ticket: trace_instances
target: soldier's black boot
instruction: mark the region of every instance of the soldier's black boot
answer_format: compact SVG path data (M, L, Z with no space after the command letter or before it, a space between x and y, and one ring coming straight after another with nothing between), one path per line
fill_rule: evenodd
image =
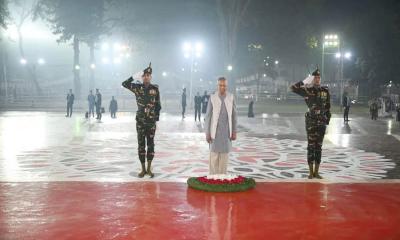
M319 168L320 164L318 163L316 163L315 166L314 174L313 177L319 179L323 179L322 176L319 175Z
M154 175L151 170L151 166L152 160L148 160L147 163L148 163L147 168L147 173L150 177L151 178L155 177L154 176Z
M313 177L318 179L322 179L322 178L319 174L319 170L321 159L321 151L316 151L315 153L316 161L315 166L314 173Z
M309 174L308 179L312 179L313 177L313 173L314 167L313 169L314 157L314 150L310 148L308 148L307 155L307 160L309 168Z
M312 179L313 177L313 163L311 162L308 163L309 169L309 174L308 179Z
M141 162L142 171L138 174L139 179L140 178L143 178L146 173L147 173L146 170L145 166L145 162Z

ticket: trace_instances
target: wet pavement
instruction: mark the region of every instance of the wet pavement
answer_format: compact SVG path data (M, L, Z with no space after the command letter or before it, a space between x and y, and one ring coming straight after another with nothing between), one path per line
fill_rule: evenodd
M125 112L119 114L117 120L105 115L101 123L94 119L87 120L77 115L67 119L60 113L28 112L3 112L0 116L0 181L128 181L141 181L136 176L140 166L137 156L137 138L135 126L134 114ZM324 141L321 170L327 180L333 181L387 179L400 179L400 158L400 124L390 119L374 121L361 117L351 118L350 124L344 124L341 119L333 117ZM284 116L277 114L272 114L257 118L251 119L240 116L238 140L234 143L228 170L232 173L254 177L259 180L280 179L303 179L307 176L306 153L306 138L304 126L304 117L300 115ZM189 115L183 121L179 115L163 113L158 124L155 140L156 152L153 171L157 174L153 181L184 181L190 176L205 175L208 171L208 145L204 139L204 123L195 122L193 116Z
M206 175L208 171L208 147L203 133L204 123L196 123L192 115L182 120L179 115L163 113L157 126L156 139L156 154L153 171L156 175L154 179L136 177L139 169L134 113L119 113L117 120L105 116L101 122L92 119L87 120L77 115L66 119L63 114L54 112L1 112L0 117L0 239L163 239L387 239L400 239L400 171L399 124L390 119L374 121L361 117L352 118L347 126L340 117L333 116L324 143L321 170L324 180L307 180L306 141L303 116L296 114L286 115L272 114L253 119L240 116L238 140L234 143L228 166L228 172L255 178L257 182L256 188L246 192L236 193L210 193L189 189L185 182L188 177Z

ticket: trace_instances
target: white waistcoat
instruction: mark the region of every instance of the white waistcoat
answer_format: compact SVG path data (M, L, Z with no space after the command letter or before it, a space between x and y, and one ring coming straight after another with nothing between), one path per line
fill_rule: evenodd
M218 94L218 92L215 93L210 96L210 100L212 104L213 109L212 113L210 129L211 137L213 139L215 139L216 132L219 116L221 109L222 103ZM227 92L226 94L225 101L224 99L226 109L228 114L229 132L229 136L231 136L232 132L232 121L233 103L233 99L234 99L232 94Z

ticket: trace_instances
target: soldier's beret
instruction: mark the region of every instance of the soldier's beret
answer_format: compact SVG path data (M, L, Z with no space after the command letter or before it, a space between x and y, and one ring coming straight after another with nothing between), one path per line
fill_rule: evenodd
M312 76L320 76L320 70L317 68L312 74Z
M151 62L150 62L148 67L147 68L143 70L143 75L149 73L147 74L152 74Z

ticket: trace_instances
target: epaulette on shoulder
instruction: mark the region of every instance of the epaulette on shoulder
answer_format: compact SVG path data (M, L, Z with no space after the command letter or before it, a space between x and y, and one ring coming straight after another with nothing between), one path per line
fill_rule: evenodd
M153 87L157 89L159 88L159 85L157 84L152 84Z

